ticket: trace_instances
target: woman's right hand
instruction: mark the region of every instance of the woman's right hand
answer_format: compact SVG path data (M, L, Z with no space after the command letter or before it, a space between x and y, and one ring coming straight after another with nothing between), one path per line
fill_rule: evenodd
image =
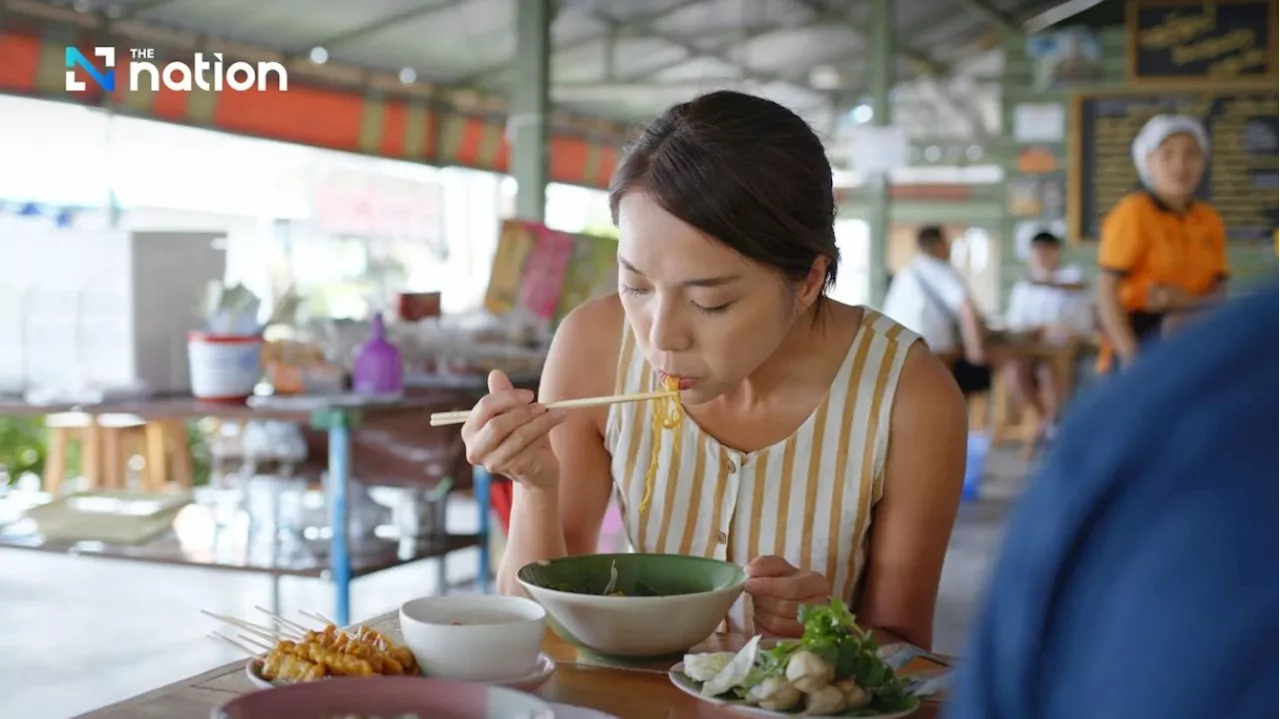
M498 474L537 488L549 488L558 481L559 466L550 442L549 431L565 419L565 410L550 410L536 402L533 391L515 388L503 372L495 370L488 377L489 393L476 405L462 429L467 461L475 466L481 466L492 474Z

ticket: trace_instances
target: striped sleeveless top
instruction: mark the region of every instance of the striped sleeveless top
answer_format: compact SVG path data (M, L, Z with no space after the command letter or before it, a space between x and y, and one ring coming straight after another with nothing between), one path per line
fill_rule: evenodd
M649 505L640 511L654 440L652 402L614 404L609 409L606 431L614 487L632 549L639 552L674 553L712 557L742 565L761 555L779 555L794 566L822 573L836 594L853 605L864 565L872 509L881 496L893 398L907 352L918 336L881 314L867 308L840 369L822 402L789 438L759 451L744 452L722 445L687 416L678 428L662 430L658 468ZM615 386L617 394L660 390L660 381L637 347L632 332L625 324ZM730 631L754 634L749 597L742 595L727 618Z

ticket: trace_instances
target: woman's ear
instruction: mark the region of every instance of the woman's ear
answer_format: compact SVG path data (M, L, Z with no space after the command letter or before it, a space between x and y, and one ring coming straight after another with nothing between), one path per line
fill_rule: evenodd
M821 255L815 258L806 276L797 288L797 301L802 309L806 310L814 304L823 291L826 282L827 272L831 262L831 257Z

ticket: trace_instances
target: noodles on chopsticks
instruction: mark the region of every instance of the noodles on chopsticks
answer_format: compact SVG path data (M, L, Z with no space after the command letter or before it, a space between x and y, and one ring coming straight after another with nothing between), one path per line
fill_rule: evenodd
M679 394L679 379L671 376L662 376L663 387L674 394L656 400L657 406L653 410L651 427L654 435L650 463L646 473L644 493L639 506L641 514L646 512L650 504L657 472L659 467L662 435L663 429L677 429L685 417Z

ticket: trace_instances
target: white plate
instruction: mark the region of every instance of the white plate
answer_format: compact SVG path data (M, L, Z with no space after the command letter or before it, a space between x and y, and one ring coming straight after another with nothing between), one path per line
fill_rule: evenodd
M613 715L589 708L565 704L553 703L551 706L555 713L555 719L620 719Z
M487 682L483 683L503 686L522 691L530 692L548 681L556 670L556 662L545 653L540 653L534 671L527 676L513 679ZM256 687L264 689L289 684L284 682L278 684L270 682L261 675L262 659L255 658L246 662L245 671L248 680Z
M539 653L534 672L524 677L516 679L485 682L523 691L530 692L547 682L556 671L556 663L551 657L544 653Z
M704 696L698 691L697 683L683 673L683 661L673 666L668 673L670 681L680 690L705 702L729 708L736 712L751 716L790 719L796 716L794 712L790 713L773 711L747 705L736 701ZM810 719L842 719L849 716L857 716L861 719L899 719L913 714L920 707L918 698L915 706L903 711L870 715L866 714L804 715Z

